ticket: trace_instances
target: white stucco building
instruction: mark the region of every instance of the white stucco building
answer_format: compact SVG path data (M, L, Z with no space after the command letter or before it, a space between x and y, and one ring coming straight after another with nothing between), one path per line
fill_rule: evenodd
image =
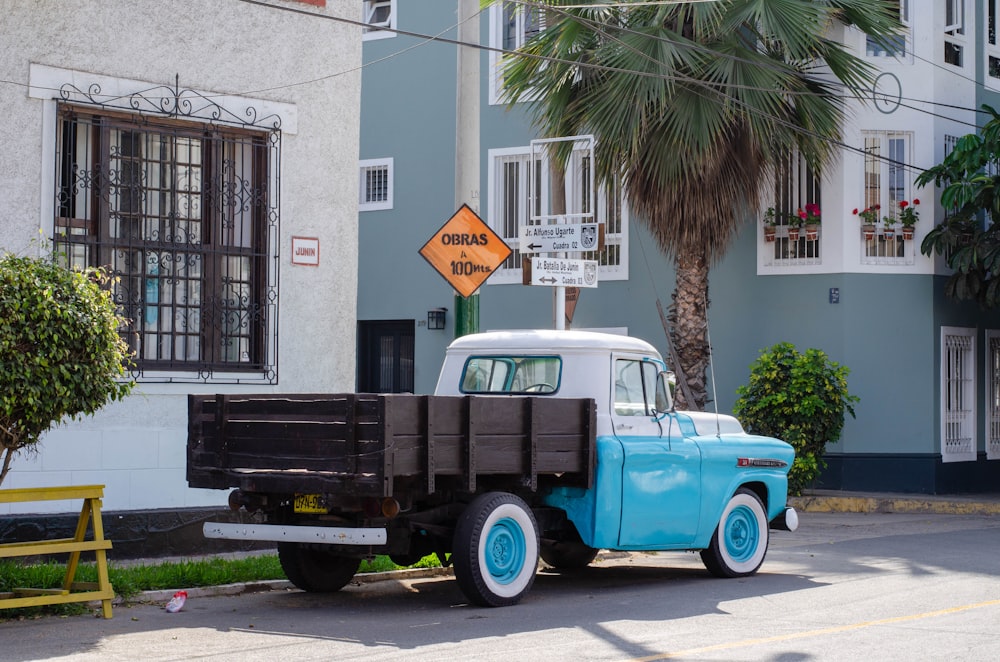
M2 488L104 483L106 511L223 505L226 493L188 489L185 478L188 392L353 391L357 265L357 176L361 43L358 3L353 0L170 0L18 0L4 3L0 47L0 101L6 121L0 127L0 251L36 255L56 248L76 264L111 264L120 279L114 294L130 321L126 338L136 353L134 394L89 418L64 424L45 435L36 455L18 456ZM0 505L0 514L69 511L69 503Z

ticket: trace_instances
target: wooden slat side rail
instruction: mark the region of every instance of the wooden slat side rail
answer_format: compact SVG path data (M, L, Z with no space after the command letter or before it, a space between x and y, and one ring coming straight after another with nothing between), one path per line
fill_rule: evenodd
M69 553L63 585L61 589L15 588L11 593L0 594L0 609L38 606L76 602L101 601L103 618L111 618L114 593L108 574L106 553L112 546L112 541L105 539L100 509L104 485L37 488L24 488L0 491L0 503L23 503L38 501L84 499L74 536L69 538L0 544L0 558L7 558ZM74 581L82 552L95 552L98 579L96 583ZM87 529L92 529L92 539L86 540Z
M510 476L534 490L553 482L584 486L592 485L596 410L593 400L544 397L464 396L422 396L407 394L338 394L242 395L194 396L189 400L188 481L192 487L226 488L235 486L247 491L281 493L304 492L342 492L356 495L389 496L417 484L427 494L456 487L474 493L486 476Z

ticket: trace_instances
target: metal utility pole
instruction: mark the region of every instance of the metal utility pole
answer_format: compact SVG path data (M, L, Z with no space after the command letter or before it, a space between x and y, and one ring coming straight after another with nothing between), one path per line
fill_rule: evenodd
M480 189L480 50L472 47L457 46L456 112L455 209L466 204L479 215ZM479 295L478 290L467 298L455 293L455 337L479 332ZM479 0L457 0L458 31L458 42L478 44L480 39Z

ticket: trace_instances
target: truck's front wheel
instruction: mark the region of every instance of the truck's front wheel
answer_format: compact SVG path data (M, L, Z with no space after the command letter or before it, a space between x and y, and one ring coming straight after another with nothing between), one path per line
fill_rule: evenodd
M754 574L763 562L768 547L769 539L768 523L765 511L760 499L755 493L742 487L732 497L723 512L719 523L712 537L710 547L701 552L701 558L707 569L715 576L726 578L740 577Z
M323 549L298 543L279 542L278 547L279 561L287 577L296 587L309 592L334 592L344 587L354 576L360 565L360 559L342 556Z
M537 524L530 509L524 501L515 495L501 492L491 492L479 496L468 505L458 521L454 538L452 554L456 578L462 591L470 601L477 605L496 607L516 604L528 591L533 583L538 564L539 544Z

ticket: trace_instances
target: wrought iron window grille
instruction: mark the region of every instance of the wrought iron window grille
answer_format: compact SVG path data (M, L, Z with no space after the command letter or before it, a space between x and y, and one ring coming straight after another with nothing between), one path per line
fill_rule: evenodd
M57 103L55 218L54 248L68 263L83 266L109 266L117 280L112 293L129 323L120 332L136 353L130 376L144 382L277 384L278 261L281 122L277 115L260 116L251 105L235 112L197 91L161 86L122 96L104 96L97 84L82 90L69 84L61 86Z

